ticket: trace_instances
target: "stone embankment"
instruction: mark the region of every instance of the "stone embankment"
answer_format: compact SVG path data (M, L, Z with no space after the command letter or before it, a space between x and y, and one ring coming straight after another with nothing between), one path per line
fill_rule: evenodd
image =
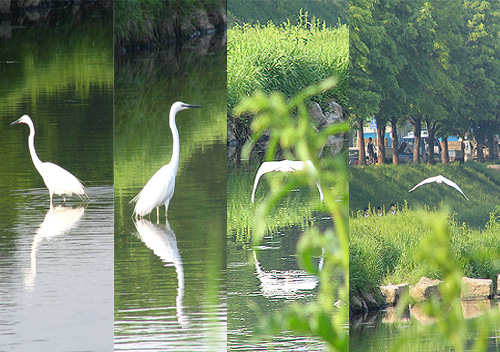
M395 285L391 284L385 286L381 286L379 291L363 295L363 297L353 297L350 302L350 311L352 315L356 315L363 314L369 311L374 311L396 306L399 301L406 295L410 297L405 297L404 302L420 303L433 297L439 297L439 287L443 282L440 280L433 280L423 276L416 284L411 286L407 283ZM488 300L500 295L500 273L497 278L497 292L494 291L493 281L490 279L479 279L464 277L462 278L461 297L462 301Z
M251 136L251 132L248 122L243 122L239 119L228 115L227 132L228 162L234 164L238 164L240 156L239 153L244 144ZM342 107L334 101L330 101L325 109L322 109L317 102L311 102L308 109L311 122L316 126L318 132L332 124L338 122L343 121L345 117L342 111ZM340 135L330 136L320 151L320 155L332 154L336 153L342 149L346 136ZM260 139L255 143L254 152L263 152L267 149L269 142L269 133L267 130Z
M159 46L167 46L173 44L178 44L201 36L212 35L217 32L221 32L225 31L227 24L225 9L221 7L212 7L208 9L199 8L192 11L186 17L174 16L170 16L161 13L150 17L156 17L154 21L147 16L140 25L142 29L137 33L130 28L121 28L116 32L115 49L115 55L123 55L128 52L155 48Z

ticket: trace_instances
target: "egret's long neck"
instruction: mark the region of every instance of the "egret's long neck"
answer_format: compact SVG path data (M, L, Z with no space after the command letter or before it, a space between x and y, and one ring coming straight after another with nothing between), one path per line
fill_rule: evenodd
M34 164L37 169L39 167L38 166L42 164L42 162L37 155L34 145L35 129L33 123L30 121L28 125L30 129L30 133L28 139L28 144L31 157Z
M172 133L173 139L173 144L172 157L170 163L172 165L175 175L177 172L180 155L180 145L178 129L177 130L175 119L176 112L171 110L170 112L169 119L169 125Z

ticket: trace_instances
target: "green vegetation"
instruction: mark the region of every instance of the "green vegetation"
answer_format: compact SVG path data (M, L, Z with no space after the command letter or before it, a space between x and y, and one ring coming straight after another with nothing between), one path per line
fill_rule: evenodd
M308 87L289 100L281 92L265 93L257 90L252 96L242 100L234 110L237 115L249 113L256 117L253 124L255 137L259 137L267 128L270 132L270 143L266 153L266 160L274 160L277 148L281 148L285 157L291 158L293 153L301 160L311 160L316 165L317 173L309 169L301 176L302 182L309 184L310 192L317 191L314 182L306 182L319 176L324 190L324 209L333 219L332 227L322 231L313 226L302 234L299 240L297 253L301 267L320 277L320 289L316 301L305 305L295 304L263 321L262 332L266 334L277 334L283 331L291 331L296 334L316 336L326 342L332 351L349 351L348 332L345 327L348 321L348 306L342 303L338 309L334 304L339 298L343 303L348 301L348 270L349 264L347 222L348 192L347 167L345 158L341 155L318 161L316 155L328 136L346 132L348 127L347 123L334 124L318 133L310 124L305 102L310 98L333 87L335 80L328 79L318 84ZM267 197L258 204L255 212L252 239L254 244L259 244L267 229L266 220L278 203L293 189L297 187L297 178L289 178L284 181L273 184ZM324 250L324 267L319 272L313 263L313 258ZM244 157L248 157L251 148L245 148Z
M337 77L339 83L334 87L312 98L326 108L326 101L335 100L346 109L348 102L348 78L349 74L348 59L348 27L343 25L336 28L328 27L318 22L310 22L306 14L299 17L299 23L295 26L289 23L278 25L270 23L264 26L258 25L236 25L228 31L228 74L227 78L228 110L229 119L233 118L231 113L235 105L243 98L248 96L257 89L261 89L267 92L278 91L284 93L287 97L291 97L307 87L329 77ZM248 126L250 121L247 115L239 116L239 123Z
M488 338L497 327L500 321L497 310L490 311L473 320L465 320L460 304L461 277L465 276L479 278L490 278L495 283L500 270L500 210L496 201L500 195L500 173L476 163L431 166L427 165L362 167L350 169L350 196L351 216L349 220L349 296L363 297L366 293L373 293L379 285L405 283L415 284L422 276L443 280L444 284L440 288L440 300L432 300L424 304L423 308L427 316L434 318L436 323L428 326L417 324L398 339L392 350L407 350L416 339L434 336L457 351L464 351L466 346L474 351L485 351ZM454 180L470 198L470 203L457 191L445 185L429 184L408 193L409 189L426 177L441 174ZM376 215L374 208L383 204L387 213L390 202L399 203L397 214ZM371 204L370 215L364 218L361 208ZM408 302L403 302L399 308L404 308Z
M442 279L442 269L435 270L433 266L428 263L420 261L416 254L420 252L425 242L424 238L431 237L434 233L432 223L438 216L437 212L422 209L417 211L404 207L396 215L376 216L358 216L350 219L350 295L358 295L368 288L391 283L396 284L406 282L414 284L423 276ZM480 278L489 278L496 282L496 276L500 271L500 238L498 234L500 230L500 214L498 209L491 214L490 221L483 229L474 229L459 223L452 216L447 220L450 231L451 254L461 272L466 276Z
M382 165L375 167L358 167L350 168L350 213L355 213L369 206L373 209L380 205L387 213L390 203L396 203L403 207L406 203L412 209L427 207L431 210L441 209L445 204L459 223L465 222L469 226L480 228L484 226L497 205L500 197L500 173L481 164L471 162L463 165L459 164L419 165L408 165L404 167L393 165ZM439 173L449 178L458 184L471 201L468 201L457 191L445 185L430 184L420 187L411 193L407 191L427 177L439 175Z
M420 136L420 129L426 126L431 141L434 136L445 138L454 135L463 136L469 132L478 143L478 161L483 161L482 145L487 145L491 151L500 127L500 96L497 91L500 84L500 4L496 1L473 1L435 0L397 1L353 0L349 5L351 73L350 92L351 102L349 115L359 132L363 122L376 116L379 132L390 124L395 129L405 123L411 123L416 136ZM492 160L497 156L492 152L488 156ZM433 153L433 148L429 148L429 154ZM384 147L379 151L384 154Z
M449 217L443 212L433 212L426 210L414 211L404 207L398 214L381 217L373 216L366 218L361 216L350 219L350 242L349 246L350 266L350 296L361 296L363 292L369 292L376 286L384 284L408 282L414 285L422 275L443 280L444 284L439 288L441 299L434 299L423 304L423 310L427 316L435 319L436 323L429 325L417 324L400 338L392 347L394 351L405 350L421 337L438 336L453 346L455 351L464 351L466 346L473 346L471 351L486 351L488 337L498 328L500 320L497 309L493 309L473 320L466 320L463 315L460 301L461 281L462 276L481 278L489 278L496 282L496 276L500 271L500 239L498 235L500 228L500 208L491 214L491 219L483 230L473 230ZM400 303L400 314L409 302Z

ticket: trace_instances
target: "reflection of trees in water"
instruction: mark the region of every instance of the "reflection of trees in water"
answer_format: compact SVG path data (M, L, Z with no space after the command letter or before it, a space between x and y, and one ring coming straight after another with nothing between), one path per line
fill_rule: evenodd
M42 241L46 240L50 240L58 236L65 234L75 227L76 227L85 210L84 207L71 208L69 207L59 206L51 207L34 235L31 250L31 262L30 271L26 273L24 281L26 289L33 289L37 271L37 254Z
M183 300L184 296L184 272L182 260L177 245L176 237L174 232L171 228L167 218L164 224L154 224L144 218L135 222L134 223L140 238L149 249L164 262L166 266L173 263L177 276L178 286L176 300L176 313L179 324L183 327L188 327L188 322L187 317L184 312Z

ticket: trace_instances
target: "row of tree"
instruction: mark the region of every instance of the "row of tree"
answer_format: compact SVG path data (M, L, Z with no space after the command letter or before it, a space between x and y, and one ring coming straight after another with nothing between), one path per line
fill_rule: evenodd
M427 127L430 142L436 137L442 137L443 158L448 156L447 137L471 134L477 142L477 160L484 161L483 145L489 146L489 159L495 158L492 147L500 124L500 2L492 0L351 0L349 8L350 43L350 119L352 127L358 128L359 163L365 163L365 152L362 125L376 115L377 120L378 152L380 162L385 161L385 150L383 140L386 126L392 125L392 141L398 141L397 127L408 120L413 127L415 142L413 160L419 162L420 137L422 127ZM434 148L428 148L428 161L434 162ZM393 163L398 164L398 148L394 148Z

